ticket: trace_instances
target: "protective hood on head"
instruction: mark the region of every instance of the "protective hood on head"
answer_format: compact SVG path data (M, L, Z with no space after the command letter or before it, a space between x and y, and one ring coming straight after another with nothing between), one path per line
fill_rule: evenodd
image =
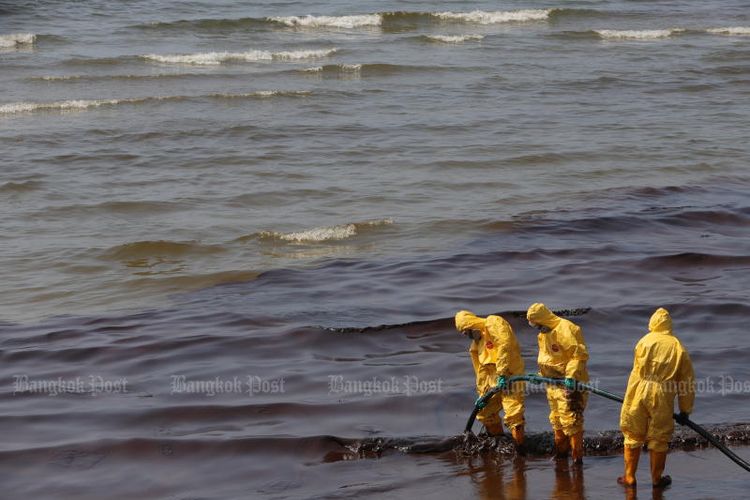
M649 323L649 330L653 332L672 334L672 321L669 312L663 308L658 308L651 317Z
M527 321L550 328L555 328L561 319L553 313L542 303L534 303L528 308L527 315Z
M483 330L485 326L485 319L477 316L473 312L462 310L455 315L455 322L457 330L460 332L467 329Z

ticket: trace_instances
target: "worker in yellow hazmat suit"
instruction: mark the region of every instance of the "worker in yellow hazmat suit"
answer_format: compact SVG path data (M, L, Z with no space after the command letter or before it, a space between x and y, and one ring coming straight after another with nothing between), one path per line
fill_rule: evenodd
M544 377L567 379L565 387L549 385L546 390L550 411L549 420L553 428L556 453L559 458L566 457L569 450L575 463L582 464L583 450L583 430L584 418L583 414L587 401L588 393L576 390L575 381L588 382L589 378L586 366L589 355L580 327L575 324L552 313L544 304L536 303L530 306L527 312L527 320L531 326L539 329L538 340L539 347L538 362L540 375Z
M482 318L469 311L460 311L455 316L455 323L458 331L472 340L469 350L476 378L477 391L480 397L497 385L505 389L493 396L487 406L478 413L477 418L485 427L490 435L495 436L503 433L503 427L499 412L502 407L504 411L505 423L511 431L512 436L519 446L524 442L524 395L525 385L522 381L508 384L507 380L512 376L524 374L524 364L516 337L509 323L500 316L492 315Z
M671 477L662 475L664 470L668 445L674 429L673 415L674 401L677 396L680 412L677 422L684 424L688 414L692 412L695 394L693 367L688 353L672 332L672 321L667 309L659 308L652 315L649 322L649 333L640 339L635 348L634 362L621 411L620 426L624 436L624 476L618 478L618 483L628 487L637 484L635 475L641 449L646 441L649 448L652 483L654 487L664 487L671 484Z

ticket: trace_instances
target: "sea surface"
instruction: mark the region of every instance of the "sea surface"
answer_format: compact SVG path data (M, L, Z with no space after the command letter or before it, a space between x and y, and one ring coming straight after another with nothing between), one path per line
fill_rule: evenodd
M555 463L542 453L519 459L496 453L467 454L435 443L461 434L475 397L466 344L451 319L459 309L503 314L516 329L528 371L535 371L536 341L522 314L532 302L543 302L581 325L591 353L589 372L600 388L623 393L632 361L632 350L657 306L671 310L676 333L691 354L699 384L694 420L699 423L745 425L750 407L750 5L747 0L671 1L315 1L0 0L0 427L0 472L4 498L404 498L597 498L627 495L613 482L622 465L620 454L595 453L598 433L618 429L619 406L592 396L585 418L591 452L582 471ZM745 498L749 482L746 473L715 450L676 446L666 465L675 482L663 498ZM534 437L548 431L545 396L537 390L528 395L527 432ZM651 497L644 459L641 498ZM736 453L750 458L750 448L737 446Z

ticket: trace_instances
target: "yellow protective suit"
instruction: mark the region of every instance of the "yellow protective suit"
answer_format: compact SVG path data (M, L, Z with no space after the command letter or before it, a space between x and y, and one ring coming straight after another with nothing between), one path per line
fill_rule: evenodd
M469 350L476 378L477 393L481 396L496 386L497 378L502 375L507 377L524 374L524 364L516 337L509 323L500 316L491 315L486 318L479 317L468 311L459 311L455 317L456 328L460 332L468 329L479 330L482 334L482 339L472 341ZM511 429L524 424L524 399L525 383L516 381L510 389L497 394L491 398L489 404L478 413L477 418L486 428L501 428L500 409L504 410L505 424Z
M530 306L527 312L527 318L529 322L544 326L550 329L549 333L538 333L539 350L538 363L540 376L555 378L572 378L581 382L589 382L586 364L589 357L581 328L573 323L554 314L544 304L536 303ZM585 392L576 392L569 396L564 387L548 386L546 390L550 410L549 421L555 431L561 431L568 437L583 431L584 418L583 414L589 394Z
M641 447L647 441L649 450L666 453L674 428L673 411L675 397L678 397L679 411L687 413L692 413L695 394L693 367L688 353L672 332L672 320L667 310L659 308L651 316L649 324L649 333L640 339L635 348L634 362L621 411L620 427L624 435L626 447Z

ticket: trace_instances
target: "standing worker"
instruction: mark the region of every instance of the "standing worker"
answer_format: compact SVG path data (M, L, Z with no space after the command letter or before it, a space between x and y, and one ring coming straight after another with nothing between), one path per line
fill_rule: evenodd
M502 407L506 424L518 446L522 446L524 441L524 396L525 384L519 381L509 385L507 381L511 376L524 375L524 364L516 337L509 323L500 316L491 315L486 318L479 317L468 311L460 311L455 316L456 329L462 334L472 339L469 350L476 378L477 391L480 397L497 385L504 390L492 397L487 405L478 413L477 418L484 426L491 437L503 434L503 427L499 412Z
M553 428L556 454L558 458L565 458L570 450L574 464L582 464L584 411L588 396L586 392L576 390L576 381L585 382L589 381L586 363L589 357L581 328L577 325L552 313L544 304L536 303L530 306L527 312L528 325L539 329L538 340L539 347L538 364L541 377L565 378L565 387L548 385L546 390L550 411L549 420Z
M672 332L672 321L667 309L659 308L652 315L649 322L649 333L640 339L635 348L634 362L621 411L620 426L624 436L624 476L618 478L618 483L630 488L636 485L636 474L641 448L648 442L652 483L654 488L663 488L672 483L670 475L662 476L665 466L667 449L674 429L673 415L674 401L677 395L680 413L676 421L683 425L693 408L695 393L693 367L688 353Z

